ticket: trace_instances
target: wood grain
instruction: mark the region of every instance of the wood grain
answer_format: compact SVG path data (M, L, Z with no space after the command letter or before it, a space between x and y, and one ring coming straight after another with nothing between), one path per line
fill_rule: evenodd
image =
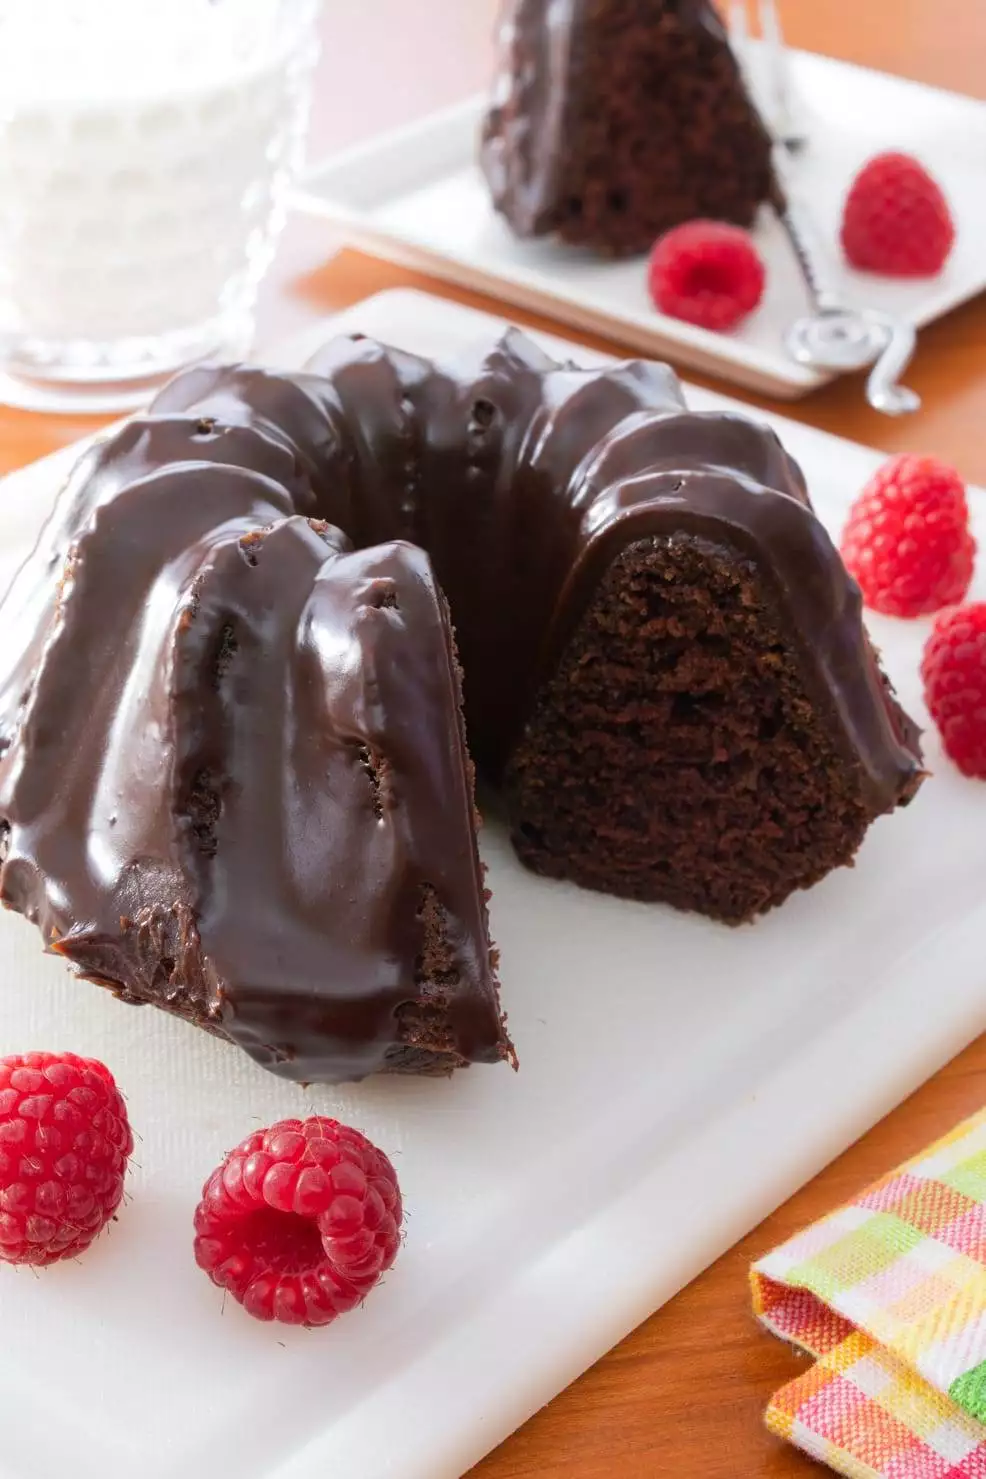
M820 1467L770 1437L761 1426L761 1413L772 1390L803 1368L802 1360L779 1342L761 1332L750 1315L747 1276L749 1261L840 1202L982 1106L986 1081L986 1040L980 1040L620 1345L471 1473L470 1479L653 1479L809 1479Z
M476 1468L472 1479L590 1479L805 1479L819 1469L767 1435L760 1422L769 1391L799 1370L798 1358L757 1329L749 1313L746 1279L750 1259L842 1200L978 1108L986 1097L986 1037L969 1049ZM920 417L895 424L867 409L857 380L842 381L794 407L777 404L778 410L830 431L891 451L914 447L953 460L970 479L986 481L986 301L981 299L924 332L911 379L926 401ZM979 0L787 0L781 8L791 43L986 97L986 6ZM318 223L294 222L289 230L261 305L262 334L267 340L387 287L412 284L499 312L500 305L349 251L318 267L332 245ZM8 470L82 436L98 423L0 410L0 471ZM512 311L517 320L551 328L547 321ZM929 1012L934 1010L933 983L929 983Z

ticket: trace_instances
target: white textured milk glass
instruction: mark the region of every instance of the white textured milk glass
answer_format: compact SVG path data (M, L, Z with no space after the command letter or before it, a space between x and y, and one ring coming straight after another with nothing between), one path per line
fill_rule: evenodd
M318 0L0 0L0 396L40 405L81 404L94 398L118 403L197 357L242 351L248 341L257 288L269 264L303 143L317 43Z

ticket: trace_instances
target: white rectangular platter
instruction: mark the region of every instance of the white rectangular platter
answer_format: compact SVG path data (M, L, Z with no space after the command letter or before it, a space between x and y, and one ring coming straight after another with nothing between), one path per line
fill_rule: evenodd
M312 168L300 198L301 206L330 220L342 238L392 259L624 343L635 349L782 398L795 399L832 378L798 365L784 351L784 331L808 307L805 291L784 232L771 213L764 211L755 233L768 268L768 289L762 306L736 333L716 334L658 314L648 297L644 260L613 263L547 241L519 241L493 210L475 158L484 99L478 98L376 139ZM986 152L986 103L809 53L792 52L792 84L810 136L810 146L792 167L796 187L811 207L820 244L828 248L830 284L851 303L892 312L922 327L986 288L986 195L981 186ZM948 193L957 220L958 240L952 259L940 278L911 282L855 273L842 263L836 241L842 201L852 175L869 156L889 147L915 153L935 173Z
M354 1088L300 1090L266 1075L233 1050L151 1009L127 1009L41 954L34 930L14 915L0 917L0 1052L65 1047L104 1058L120 1077L139 1136L128 1206L83 1261L39 1274L0 1267L0 1476L13 1479L184 1479L231 1474L251 1479L455 1479L986 1026L986 788L957 776L928 737L933 777L910 810L876 824L853 871L841 871L754 927L733 931L700 919L593 895L524 873L496 826L484 831L504 992L522 1068L476 1068L448 1082L372 1081ZM222 1299L191 1261L191 1217L202 1181L224 1152L260 1124L319 1109L358 1125L395 1157L409 1209L406 1245L392 1273L361 1310L318 1333L258 1325ZM395 292L361 303L307 341L309 350L337 327L378 335L410 350L448 352L503 325L418 293ZM769 418L805 467L821 514L834 530L879 454L773 417ZM62 453L0 483L2 582L29 546L72 457ZM873 623L904 704L922 716L916 667L925 624ZM696 409L731 404L695 389ZM589 362L599 357L549 339L546 344Z

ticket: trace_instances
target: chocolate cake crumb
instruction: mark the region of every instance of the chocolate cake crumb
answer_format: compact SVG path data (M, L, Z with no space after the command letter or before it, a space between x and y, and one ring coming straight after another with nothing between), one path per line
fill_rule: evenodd
M231 619L222 625L211 665L213 686L218 689L238 650L239 644L235 630L235 624Z
M453 1029L449 1016L450 998L461 982L461 973L450 936L449 919L433 883L425 882L420 886L417 919L422 929L422 945L415 968L416 998L401 1005L397 1013L401 1042L388 1052L384 1072L446 1077L456 1069L469 1066L468 1061L455 1050ZM478 832L482 822L475 804L475 770L469 751L465 748L468 785ZM462 670L453 636L452 657L460 692L459 729L465 743L465 728L461 705ZM504 1015L504 1045L499 1055L517 1068L517 1055L506 1033L506 1019ZM489 961L495 989L498 994L497 970L500 953L490 944ZM489 890L484 890L484 922L488 927Z
M433 885L427 883L421 886L421 903L417 916L423 926L424 946L418 961L415 976L415 984L426 988L435 995L434 988L452 988L459 984L460 974L449 938L447 918Z
M222 810L221 779L206 767L195 772L187 793L180 803L178 809L179 813L187 817L199 852L209 858L216 856L218 846L216 831Z
M416 998L401 1005L396 1012L402 1042L388 1053L386 1071L394 1073L413 1073L437 1076L450 1074L456 1067L466 1066L466 1061L456 1052L448 1017L449 997L462 978L449 937L448 920L433 884L425 883L420 886L420 901L417 916L422 932L422 945L415 972Z
M85 979L110 991L122 1003L137 1006L152 1004L193 1025L203 1028L218 1038L230 1041L221 1024L221 1006L215 986L207 980L194 912L184 905L176 904L171 907L144 906L133 917L121 916L119 938L69 937L51 943L51 950L71 962Z
M384 818L384 796L389 768L385 758L374 753L368 745L361 743L358 747L359 764L366 775L372 789L374 814L379 821Z
M806 691L800 654L793 649L775 598L752 562L733 549L701 538L682 534L637 541L613 563L544 694L508 772L507 787L514 841L521 859L535 871L634 899L665 902L737 925L778 904L795 889L810 887L834 867L850 863L873 816L863 797L859 766L836 748L834 716Z
M246 563L252 567L257 567L259 550L263 543L265 535L262 531L254 531L243 536L239 541L239 547Z
M392 609L399 610L399 601L393 582L385 579L377 579L371 594L373 609Z

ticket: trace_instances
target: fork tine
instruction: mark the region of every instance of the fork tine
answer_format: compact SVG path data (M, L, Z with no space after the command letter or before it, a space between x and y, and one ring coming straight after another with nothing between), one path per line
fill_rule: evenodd
M728 16L728 29L731 42L737 50L741 51L750 36L749 18L747 0L730 0Z
M806 141L794 115L790 74L790 60L784 38L777 0L757 0L763 51L765 55L771 96L774 130L781 143L794 152Z
M782 52L785 46L781 22L776 0L757 0L760 22L760 29L763 40L769 46Z

